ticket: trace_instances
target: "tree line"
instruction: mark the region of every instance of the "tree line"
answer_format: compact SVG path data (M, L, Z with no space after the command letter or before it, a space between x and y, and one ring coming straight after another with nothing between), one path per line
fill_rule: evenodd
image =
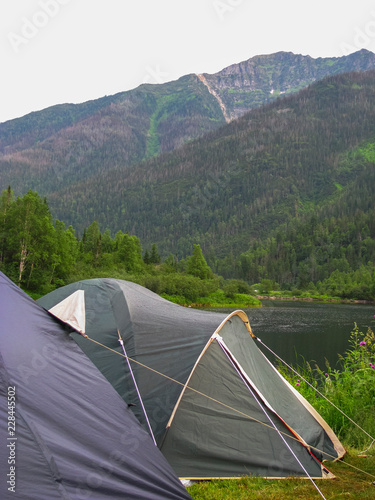
M251 293L250 287L240 280L225 280L215 275L207 263L200 246L195 244L191 255L184 259L179 260L172 254L162 261L156 243L143 250L139 237L120 230L112 237L108 228L102 233L97 221L92 222L79 237L71 225L67 227L63 222L52 218L46 199L39 196L37 192L30 191L22 197L15 198L10 187L0 196L0 269L20 286L30 291L46 293L69 282L100 276L108 276L135 281L157 293L173 296L181 296L183 300L194 301L201 297L220 290L228 297L232 297L236 293Z
M139 237L120 230L113 236L108 228L102 233L98 221L92 222L79 237L72 226L66 227L63 221L53 219L46 200L33 191L15 199L10 186L0 196L0 269L19 285L31 291L46 293L69 282L99 276L111 276L137 282L159 294L184 297L193 302L200 298L222 290L228 299L239 293L250 294L256 290L293 290L296 295L303 292L347 298L373 300L375 296L375 209L363 211L359 205L355 218L346 215L346 197L332 207L322 207L321 211L294 220L270 235L267 239L254 241L246 252L236 256L230 253L223 259L219 259L212 253L205 257L199 244L193 244L192 254L180 259L173 253L162 257L155 243L143 250ZM362 197L362 203L366 203L366 197Z
M15 198L10 187L2 192L0 202L0 269L19 285L31 289L38 289L42 284L55 285L63 284L76 262L78 247L78 243L74 230L70 225L67 229L64 223L58 220L53 221L46 199L42 199L36 192L30 191L22 197Z

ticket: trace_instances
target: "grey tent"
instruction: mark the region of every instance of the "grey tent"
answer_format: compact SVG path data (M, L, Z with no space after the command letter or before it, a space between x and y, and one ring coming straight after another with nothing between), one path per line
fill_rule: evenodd
M69 335L71 330L46 311L0 272L0 433L1 437L0 464L0 498L34 500L133 499L158 500L191 498L168 463L113 387Z
M325 459L333 460L343 456L345 451L331 429L306 401L282 377L262 353L254 341L248 319L244 312L236 311L229 315L186 308L173 304L137 284L115 279L94 279L78 282L58 289L39 300L44 307L85 333L88 339L76 332L72 335L82 349L108 379L144 426L148 426L162 452L180 477L192 479L229 478L252 474L268 477L309 476L316 478L333 477L321 463ZM129 362L123 355L119 340L123 341Z

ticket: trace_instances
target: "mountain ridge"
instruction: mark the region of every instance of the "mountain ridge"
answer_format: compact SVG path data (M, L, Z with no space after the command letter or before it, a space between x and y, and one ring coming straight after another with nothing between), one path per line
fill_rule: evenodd
M249 110L276 99L281 95L289 95L328 74L357 70L363 71L375 66L375 55L367 50L362 50L348 56L316 59L288 52L256 56L240 63L231 65L215 74L187 75L175 81L156 85L144 84L132 90L78 104L58 105L0 124L0 181L4 187L10 184L16 194L23 194L29 189L37 189L43 196L57 190L62 182L71 185L111 169L134 166L148 158L171 151L218 128L239 117Z
M241 96L247 88L250 92L261 93L261 104L269 102L280 95L293 93L322 78L336 74L353 71L363 71L374 68L375 55L365 48L347 56L338 57L314 58L310 56L281 51L273 54L258 55L236 64L231 65L212 75L202 74L216 93L221 93L227 108L231 109L231 119L235 119L241 116L251 108L259 104L259 96L253 101L247 102L247 106L242 106L238 100L233 89L239 89ZM232 85L227 85L229 79Z
M112 232L122 229L138 236L145 246L156 242L162 253L170 251L180 257L190 252L193 243L200 243L211 263L214 256L222 258L245 251L251 241L265 237L277 227L336 196L338 192L349 190L356 179L363 178L368 167L350 160L350 154L362 144L375 140L375 70L362 73L349 73L326 78L298 92L251 111L242 117L178 149L150 159L136 166L112 170L54 193L48 197L51 208L57 217L74 226L80 231L94 219L98 221L103 229L110 228Z

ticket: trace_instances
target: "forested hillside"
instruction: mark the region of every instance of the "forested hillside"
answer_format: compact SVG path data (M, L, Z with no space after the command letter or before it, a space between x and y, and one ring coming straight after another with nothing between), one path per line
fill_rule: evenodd
M191 304L232 307L251 307L260 305L254 294L267 294L282 287L284 294L312 296L322 299L328 296L346 299L375 300L375 252L374 209L364 214L365 204L358 204L359 197L354 197L356 208L355 219L348 217L336 217L333 212L345 207L345 196L336 207L326 214L320 211L315 215L305 217L278 231L264 242L254 242L249 251L241 255L230 269L225 261L216 261L229 276L229 280L213 272L204 257L200 244L195 244L191 255L181 259L171 254L163 260L155 243L143 250L139 237L120 230L112 237L108 229L102 232L97 220L85 228L81 237L77 237L74 228L58 220L53 221L46 200L41 198L36 192L30 191L22 197L14 197L10 187L0 195L0 270L8 275L16 283L31 292L44 294L67 283L100 276L134 281L175 302L186 305ZM360 153L374 158L375 145ZM233 279L235 273L244 279Z
M260 301L253 297L251 287L241 280L226 280L214 274L208 265L199 245L195 245L191 255L180 261L170 254L163 262L155 244L144 250L138 237L119 230L113 238L108 230L101 232L99 224L95 221L86 228L81 237L77 237L72 226L66 228L64 223L58 220L53 221L47 202L36 193L31 190L22 197L14 198L13 191L9 188L0 194L0 270L20 286L34 293L44 294L67 283L99 276L118 278L136 282L169 299L185 305L197 302L229 306L241 304L245 307L260 305Z
M266 277L275 281L283 288L309 289L313 293L317 291L329 295L351 298L373 299L375 295L375 208L374 197L375 175L375 142L348 154L346 162L359 173L356 179L345 189L338 185L338 193L330 200L323 203L304 215L291 218L288 223L273 232L271 236L263 241L259 240L253 242L248 250L242 254L236 263L237 270L235 274L252 283L257 282ZM226 266L223 261L220 267L224 274Z
M296 220L328 203L334 208L346 195L351 201L353 189L362 203L373 206L373 198L361 186L372 171L372 158L361 155L358 148L374 142L375 130L375 73L371 71L327 78L292 96L284 98L252 112L222 128L175 151L131 168L114 170L53 194L49 198L51 208L54 214L81 231L94 219L113 232L124 228L139 237L144 245L156 242L162 254L171 252L181 257L190 252L195 242L200 244L210 263L223 269L216 261L224 259L229 272L233 271L237 256L248 249L254 240L263 240L283 224ZM347 215L355 218L356 206L342 202L350 210Z
M171 151L190 141L218 128L224 124L263 104L274 100L281 95L291 94L326 76L351 71L364 71L375 67L375 54L362 50L351 55L337 58L314 58L284 52L256 57L224 69L216 74L187 75L174 82L158 85L145 84L133 90L76 105L70 104L56 106L0 124L0 183L4 189L10 184L17 195L25 194L29 189L37 190L43 196L80 181L113 169L124 169L156 155Z
M0 162L1 182L5 188L9 183L16 194L23 194L29 189L37 190L42 195L115 168L125 168L162 152L174 149L189 140L215 128L225 122L218 103L194 74L163 85L144 85L134 90L76 106L70 105L59 106L0 125Z

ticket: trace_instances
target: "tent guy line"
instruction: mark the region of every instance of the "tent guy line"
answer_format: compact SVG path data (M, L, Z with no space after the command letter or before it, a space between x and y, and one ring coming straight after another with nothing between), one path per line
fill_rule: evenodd
M142 367L173 382L198 394L234 412L266 427L272 430L275 430L274 427L267 424L257 419L218 400L191 387L156 370L146 365L111 348L91 338L87 334L82 334L84 338L90 341L95 343L100 346L130 361L132 361ZM298 439L280 431L283 434L287 437L296 441L300 441ZM310 447L319 452L323 451L319 449L312 446ZM333 458L337 458L332 456L331 456Z
M373 441L368 449L372 446L375 441L375 438L372 436L358 424L353 420L344 412L332 402L323 394L315 387L300 374L291 366L287 363L281 358L265 344L264 344L260 338L256 337L254 338L273 354L273 355L298 376L313 389L323 398L329 403L344 416L352 423Z
M374 444L375 442L375 438L370 445L366 450L364 450L359 453L360 455L367 452L368 451L369 451Z
M204 397L234 412L266 427L267 428L277 432L292 440L300 442L296 437L291 436L284 432L279 431L272 426L261 421L216 399L174 379L146 365L111 348L91 338L86 334L81 334L84 338L126 359L135 363L144 368L153 372L158 375L163 377ZM345 465L373 478L375 478L375 475L372 474L348 463L343 462ZM316 451L322 453L320 449L311 445L307 444L307 447ZM323 452L328 456L334 460L337 458L327 452Z
M248 388L254 399L264 414L287 448L303 471L314 486L322 498L325 500L327 500L317 485L308 472L289 445L279 429L275 425L272 421L267 412L262 406L257 396L251 387L247 382L244 377L234 360L224 342L222 338L216 338L221 348L236 371L243 382Z

